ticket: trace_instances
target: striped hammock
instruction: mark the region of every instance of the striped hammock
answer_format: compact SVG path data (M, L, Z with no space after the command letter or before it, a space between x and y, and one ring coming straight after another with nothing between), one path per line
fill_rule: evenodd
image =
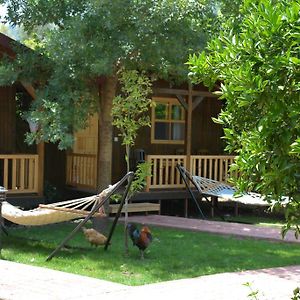
M38 208L30 210L22 210L12 205L5 201L2 204L2 217L16 224L30 226L46 225L49 224L62 222L84 217L87 216L98 203L116 186L112 185L105 189L98 195L78 199L68 200L64 201L45 205L40 204ZM97 214L96 212L94 216L104 216L105 214L102 206Z
M245 194L236 195L237 191L234 187L231 186L218 181L198 176L192 176L192 178L197 187L200 192L209 196L214 196L229 201L233 201L248 205L267 206L273 203L273 201L267 201L265 197L260 194L252 192L244 193ZM282 199L286 201L289 199Z

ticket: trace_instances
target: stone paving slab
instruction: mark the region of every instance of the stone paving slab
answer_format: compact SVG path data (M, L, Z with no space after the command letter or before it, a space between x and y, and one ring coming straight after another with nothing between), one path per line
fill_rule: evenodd
M103 299L107 300L118 299L143 300L165 299L214 300L249 300L248 294L252 291L247 287L243 285L249 281L252 289L259 291L257 300L286 300L291 299L294 289L300 285L300 265L297 266L232 273L225 273L213 275L203 276L196 278L179 280L146 285L137 287L132 287L97 279L67 273L58 271L0 260L0 299L3 300L71 300L84 299L88 300L97 299Z
M182 299L195 300L249 300L253 299L266 300L290 300L293 294L293 290L300 285L300 266L294 266L285 268L267 269L234 273L225 273L213 275L203 276L196 278L179 280L130 288L125 291L118 291L108 295L105 300L120 299L124 298L133 300L141 299L146 300L161 299L184 300ZM249 298L248 296L252 291L258 291L257 298ZM246 283L250 283L251 289L244 285Z
M290 230L282 240L281 231L279 227L266 226L226 222L211 221L199 219L194 219L178 217L158 215L139 216L137 215L135 216L133 215L129 217L129 222L133 222L150 225L174 228L181 229L206 232L225 235L235 235L235 236L251 238L272 240L285 242L300 243L300 239L296 239L293 232ZM121 217L120 222L124 221Z
M7 300L43 300L90 299L95 299L99 297L104 297L108 294L117 291L127 289L128 287L124 285L88 277L53 270L40 267L36 267L3 260L0 260L0 300Z

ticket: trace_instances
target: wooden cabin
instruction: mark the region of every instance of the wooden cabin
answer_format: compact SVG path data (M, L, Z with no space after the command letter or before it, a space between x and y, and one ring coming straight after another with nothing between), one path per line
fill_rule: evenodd
M148 178L146 190L137 197L144 200L161 199L185 198L187 193L182 189L184 185L175 167L177 163L183 164L191 173L226 182L229 167L233 160L232 156L224 155L223 150L224 146L222 140L222 127L212 121L212 117L216 117L221 110L222 104L213 93L209 92L205 87L200 85L194 86L187 84L177 86L164 81L154 82L152 99L157 104L148 111L151 119L151 128L145 127L140 130L131 158L133 163L144 159L152 163L152 176ZM97 113L89 119L89 126L85 129L75 133L75 143L72 150L66 152L58 151L56 145L41 143L30 147L24 143L24 133L29 130L29 124L20 117L16 112L21 109L26 110L35 97L35 93L33 87L23 82L11 86L0 88L0 142L0 185L5 186L10 196L20 195L43 196L45 181L49 182L54 186L71 188L72 190L93 193L97 191L97 177L100 173L97 169L99 125ZM117 131L114 128L112 159L112 183L117 181L126 173L125 150ZM0 53L14 57L11 45L16 42L0 33Z
M221 138L223 134L222 127L212 121L212 117L217 117L223 104L216 96L201 85L192 87L191 85L171 86L168 82L160 81L154 84L152 99L157 103L148 113L151 118L151 128L147 127L140 129L131 158L134 161L142 160L144 155L146 160L152 163L152 176L148 178L146 191L150 195L144 197L152 199L155 191L168 191L185 187L175 167L177 163L181 163L193 173L221 181L227 181L229 165L234 161L232 156L224 155L224 146ZM67 167L66 184L76 189L89 190L96 190L97 175L98 123L98 118L95 114L90 120L89 126L84 130L75 133L75 144L72 151L67 154ZM115 128L113 139L112 168L112 182L117 181L126 173L125 150L117 131Z
M139 160L145 153L145 160L152 162L152 177L148 179L147 190L182 187L182 182L178 180L177 174L174 174L176 163L182 163L194 174L198 174L221 181L226 181L226 173L233 158L232 156L224 155L224 145L221 138L223 134L222 127L212 121L212 117L217 117L223 104L215 95L208 91L202 86L196 86L190 90L187 86L171 87L165 82L159 82L154 86L152 99L157 103L149 112L151 119L151 128L147 127L140 129L135 146L132 150L132 160ZM97 174L96 168L98 143L98 117L96 114L90 118L89 126L85 129L75 133L75 143L73 149L67 155L67 172L66 181L69 186L84 190L96 190ZM126 168L124 147L116 129L114 128L112 162L112 182L116 181L124 175Z

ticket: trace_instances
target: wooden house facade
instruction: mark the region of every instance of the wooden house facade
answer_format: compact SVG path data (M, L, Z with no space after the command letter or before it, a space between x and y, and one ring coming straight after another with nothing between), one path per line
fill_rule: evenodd
M176 163L182 164L193 173L221 181L227 181L229 167L233 160L232 156L224 155L224 146L221 138L223 134L221 126L213 122L212 118L217 116L221 109L222 103L216 96L201 85L195 86L190 85L172 86L167 82L159 81L154 84L152 99L156 104L148 111L151 119L151 127L145 127L140 129L135 145L131 152L131 160L133 164L144 159L152 164L151 175L147 180L147 192L175 189L185 187L176 169ZM97 156L98 142L99 131L97 114L90 119L89 127L75 134L75 144L72 151L68 151L67 158L66 183L74 188L93 191L97 189L96 185L99 174L97 168ZM125 149L116 129L114 129L112 159L112 183L118 180L126 173ZM148 195L149 199L153 196Z
M19 82L11 86L0 86L0 186L4 186L8 191L8 199L12 202L25 207L30 207L37 203L42 202L44 198L44 187L45 179L59 184L65 181L65 175L61 176L61 171L56 174L53 171L53 166L64 166L65 157L65 153L60 153L54 145L41 143L36 145L29 145L25 143L25 135L27 131L34 130L34 124L30 124L20 116L20 112L28 110L30 103L35 99L35 92L33 87L25 82ZM13 59L16 56L13 50L17 43L5 35L0 33L0 57L7 56Z
M164 81L154 82L152 98L156 105L149 110L149 115L151 119L151 126L140 129L131 157L133 164L144 159L151 163L151 174L148 178L145 193L140 194L143 199L154 199L154 192L166 192L162 198L185 197L184 192L181 197L178 189L182 189L184 185L176 169L177 162L183 165L192 173L221 181L226 181L230 164L233 162L233 156L228 156L223 154L222 127L212 121L212 117L217 117L223 104L210 92L204 86L198 85L184 84L177 86ZM75 133L75 143L72 149L67 151L58 151L56 145L41 143L30 147L24 143L24 136L30 125L17 114L17 110L27 110L31 102L35 97L34 88L23 81L12 86L0 87L0 186L7 188L9 196L37 196L39 202L44 194L44 187L46 180L55 186L93 193L97 191L98 177L101 171L97 168L100 130L97 113L89 119L89 126L85 129ZM112 162L112 183L117 181L126 173L125 150L117 130L113 129ZM14 41L4 35L0 34L0 53L14 57L11 45ZM169 191L175 191L174 195Z

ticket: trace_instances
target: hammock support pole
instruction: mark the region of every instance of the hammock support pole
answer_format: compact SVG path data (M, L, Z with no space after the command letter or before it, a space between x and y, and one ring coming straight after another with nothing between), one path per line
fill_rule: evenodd
M93 216L115 192L119 190L119 189L124 183L124 182L128 180L128 184L125 191L122 200L124 205L124 199L127 197L130 186L134 176L134 172L129 172L124 176L108 194L96 205L95 206L91 211L74 229L57 247L47 258L46 261L50 261L57 253L58 251L62 249L67 242L74 237L74 236ZM120 215L120 213L116 215L114 223L105 246L105 250L107 249L108 245L109 242L111 238L118 219Z
M190 188L186 178L188 178L191 182L192 180L189 175L185 172L184 171L180 165L179 164L176 166L185 184L186 188L188 191L191 197L194 201L202 217L202 219L205 219L205 217L202 210L201 209L198 202L195 197L195 196Z
M4 227L4 219L2 215L2 202L6 200L6 194L7 190L3 187L0 187L0 255L1 257L2 243L2 230L7 236L8 234Z
M120 203L119 208L115 217L108 237L105 245L104 250L107 250L109 244L113 234L115 228L118 220L121 214L123 206L124 206L125 201L128 196L129 190L134 177L135 176L132 176L128 178L128 184L127 184L125 192L124 192Z
M2 208L2 204L3 198L2 200L2 196L0 193L0 256L1 258L2 244L2 239L3 223Z

